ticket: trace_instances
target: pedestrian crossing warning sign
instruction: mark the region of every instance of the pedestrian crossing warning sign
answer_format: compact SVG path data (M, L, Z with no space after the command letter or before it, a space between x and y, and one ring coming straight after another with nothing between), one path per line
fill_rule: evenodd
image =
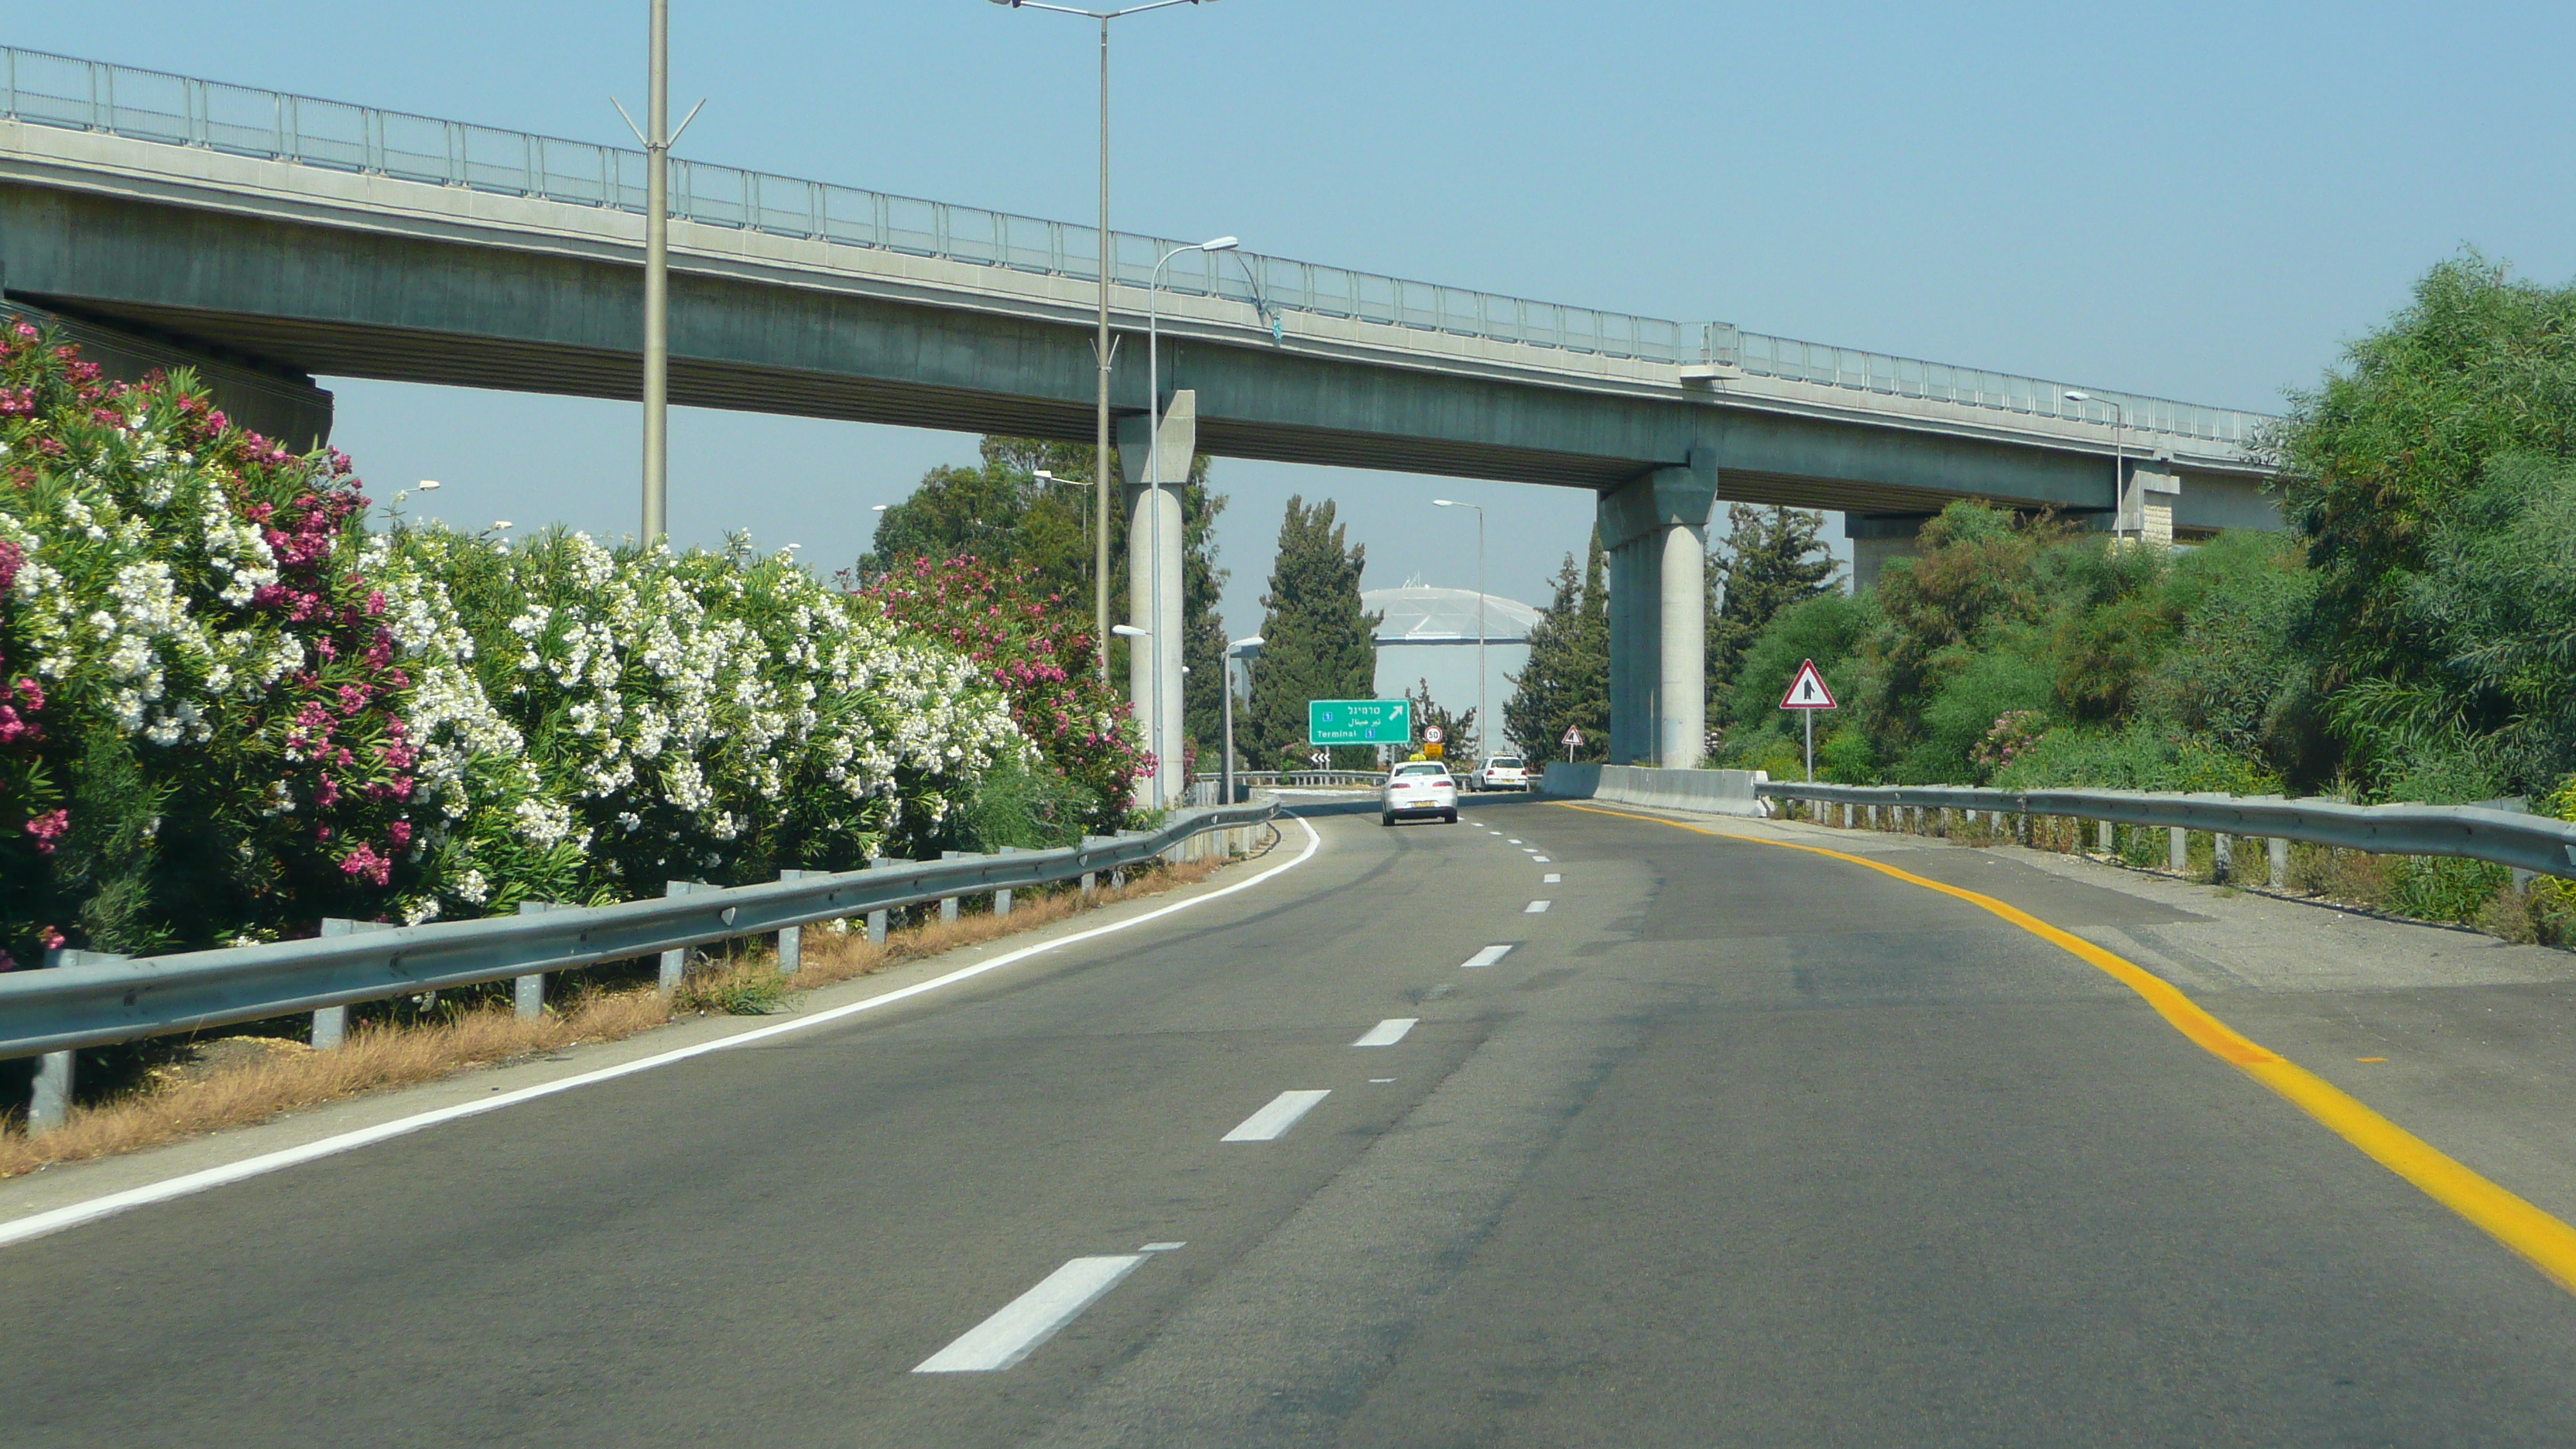
M1832 709L1837 706L1816 665L1809 659L1803 661L1781 702L1780 708L1805 710Z

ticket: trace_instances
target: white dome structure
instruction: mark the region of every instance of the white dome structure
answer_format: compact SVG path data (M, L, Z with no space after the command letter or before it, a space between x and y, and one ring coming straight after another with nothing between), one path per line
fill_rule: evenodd
M1457 714L1480 707L1477 668L1480 596L1475 590L1429 586L1414 578L1401 587L1362 591L1362 608L1384 616L1376 632L1375 692L1383 699L1409 694L1427 680L1434 702ZM1512 686L1508 678L1526 665L1530 632L1543 616L1541 610L1513 599L1487 594L1481 596L1485 673L1481 699L1491 718L1479 716L1478 731L1487 754L1502 749L1501 720Z

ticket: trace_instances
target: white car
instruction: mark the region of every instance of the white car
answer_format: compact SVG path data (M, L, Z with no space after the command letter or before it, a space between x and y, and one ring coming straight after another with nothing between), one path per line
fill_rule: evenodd
M1416 761L1394 764L1382 788L1382 826L1393 826L1401 818L1437 818L1454 825L1458 818L1456 782L1444 764L1434 761Z
M1516 756L1502 755L1487 758L1469 777L1469 788L1476 792L1496 790L1526 791L1530 789L1530 781L1523 759Z

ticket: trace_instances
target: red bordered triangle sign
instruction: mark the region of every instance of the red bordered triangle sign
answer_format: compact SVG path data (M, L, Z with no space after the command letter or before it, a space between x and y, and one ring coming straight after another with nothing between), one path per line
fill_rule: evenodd
M1834 709L1837 705L1812 659L1803 661L1781 702L1782 709Z

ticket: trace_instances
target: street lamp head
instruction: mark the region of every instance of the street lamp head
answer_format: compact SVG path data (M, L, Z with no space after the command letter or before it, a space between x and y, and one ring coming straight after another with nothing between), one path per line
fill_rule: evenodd
M1433 500L1434 506L1446 508L1446 507L1457 506L1455 500L1441 499Z
M422 480L416 485L419 491L436 491L444 485L438 480Z
M1130 638L1151 638L1150 632L1127 624L1119 624L1113 626L1111 631L1113 635Z
M1230 236L1223 236L1201 243L1198 249L1210 253L1237 249L1239 243L1238 237Z
M1230 642L1229 651L1235 651L1247 649L1256 649L1262 646L1264 642L1263 636L1255 635Z
M2089 394L2081 390L2066 390L2063 395L2065 399L2080 402L2088 402L2092 400Z
M887 511L890 505L884 504L871 505L871 512L880 513Z

